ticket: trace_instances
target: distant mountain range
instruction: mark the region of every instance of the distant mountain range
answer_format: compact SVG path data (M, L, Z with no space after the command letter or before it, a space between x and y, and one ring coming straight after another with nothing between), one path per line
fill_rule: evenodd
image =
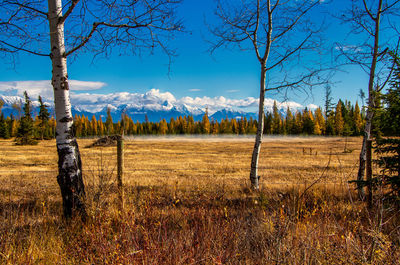
M72 108L73 115L84 115L90 118L94 115L98 120L100 117L105 120L107 113L107 109L110 108L110 112L114 121L120 120L121 116L124 112L135 121L144 122L147 115L148 121L159 121L163 119L168 121L172 118L176 119L177 117L192 115L195 121L201 120L207 108L209 115L209 119L219 120L227 118L235 118L239 119L242 117L257 119L257 113L258 99L252 98L248 98L240 100L227 99L223 97L210 98L206 97L200 98L192 98L188 97L177 99L169 92L161 93L158 89L153 89L143 94L133 93L118 93L106 95L94 94L71 94ZM21 109L25 99L19 96L10 96L0 95L0 99L5 103L2 110L5 116L13 115L16 116L20 115L17 110L13 108L13 104L21 104ZM285 115L288 106L293 110L305 108L296 102L277 102L278 108L281 114ZM272 108L274 100L266 98L265 111L272 111ZM54 114L54 103L45 99L45 103L48 107L49 113ZM39 105L38 101L32 101L34 115L38 113L38 109Z
M176 106L166 109L161 108L159 109L154 109L153 106L149 108L145 106L141 107L135 107L126 105L116 106L112 106L110 105L97 112L93 112L84 110L78 106L72 106L72 110L73 116L78 115L84 115L90 118L95 115L96 119L102 118L105 121L107 114L107 109L109 106L111 115L114 121L118 121L124 112L136 122L137 121L141 122L145 121L147 116L148 120L156 122L164 119L169 122L171 118L175 119L180 116L185 116L192 115L195 121L201 120L205 114L205 110L198 109L194 110L190 110L184 106L180 108ZM234 118L240 119L242 117L251 118L255 119L257 117L257 113L249 112L243 112L227 109L221 109L209 115L209 118L219 121L228 117L229 119ZM13 108L13 104L23 104L24 100L20 97L16 96L0 96L0 99L4 101L5 103L2 109L2 112L6 117L12 115L16 116L20 115L17 109ZM33 109L33 114L36 115L39 111L39 102L35 101L32 101ZM53 115L54 113L54 104L45 103L49 111ZM21 111L23 106L21 105Z

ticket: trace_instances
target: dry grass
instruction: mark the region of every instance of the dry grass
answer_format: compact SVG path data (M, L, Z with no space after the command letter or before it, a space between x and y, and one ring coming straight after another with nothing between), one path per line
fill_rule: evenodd
M54 141L41 142L38 146L14 146L11 141L0 141L0 264L385 264L397 264L400 256L399 241L400 236L398 211L380 206L379 201L373 212L367 212L362 202L357 201L353 188L347 182L355 177L361 138L350 138L347 148L355 152L343 152L345 138L265 138L260 161L261 193L250 193L248 187L248 174L253 140L248 138L234 139L139 138L125 142L125 189L126 207L122 213L117 209L115 180L116 147L83 148L94 140L79 140L83 161L90 220L85 224L73 221L67 224L61 219L61 203L56 178L56 150Z

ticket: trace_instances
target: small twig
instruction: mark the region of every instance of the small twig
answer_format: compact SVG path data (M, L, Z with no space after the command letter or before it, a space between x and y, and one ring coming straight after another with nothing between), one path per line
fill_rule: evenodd
M321 176L312 183L303 191L301 195L300 195L298 200L300 201L300 199L304 196L306 192L310 189L321 180L325 177L324 175L325 173L329 168L331 161L331 159L332 153L330 152L328 160L328 162L321 175Z

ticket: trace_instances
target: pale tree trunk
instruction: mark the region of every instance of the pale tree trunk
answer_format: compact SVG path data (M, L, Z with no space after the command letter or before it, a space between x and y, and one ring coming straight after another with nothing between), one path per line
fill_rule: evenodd
M85 194L82 176L82 168L80 154L77 142L72 130L73 120L70 101L66 59L65 55L64 32L64 23L60 23L62 15L62 0L48 0L51 50L52 70L52 84L54 91L55 109L57 125L56 126L56 138L57 150L59 158L58 164L59 174L57 178L61 191L63 205L64 217L69 218L78 213L82 218L86 218L85 202L84 204Z
M258 174L258 169L259 157L261 146L263 136L264 120L264 112L265 90L266 68L264 61L261 64L261 74L260 87L259 110L258 124L254 147L252 155L250 175L251 187L254 191L259 189L259 180L260 176Z
M379 48L379 41L380 21L382 6L382 0L380 0L378 5L378 10L375 20L375 28L374 41L373 56L369 75L368 94L368 107L367 111L365 128L364 132L363 143L362 148L360 154L360 158L359 169L357 177L357 181L363 181L365 178L366 152L366 145L368 140L371 140L371 135L372 121L374 113L375 102L374 95L374 86L375 74L378 56ZM358 184L358 193L360 198L364 199L364 191L362 185Z
M367 142L371 137L371 130L372 124L373 112L370 107L368 107L366 117L366 122L364 132L362 147L360 154L360 160L358 173L357 177L357 181L360 181L357 185L358 193L360 199L364 199L365 194L364 191L363 186L365 186L359 183L365 179L366 163L366 148Z

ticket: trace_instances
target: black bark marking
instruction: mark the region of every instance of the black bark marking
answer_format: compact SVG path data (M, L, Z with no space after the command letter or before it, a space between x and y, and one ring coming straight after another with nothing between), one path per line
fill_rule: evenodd
M63 117L62 120L61 118L59 122L63 123L67 123L73 121L73 118L71 117Z
M63 205L64 217L68 219L74 215L78 213L85 222L87 215L84 202L85 198L85 193L82 175L82 165L78 145L75 139L69 145L69 147L62 147L57 146L57 150L59 155L58 168L59 166L59 175L57 176L57 180L60 187L61 193L63 200ZM63 167L63 165L68 156L72 154L73 152L75 156L75 159L72 164L68 167Z
M70 129L65 131L64 133L68 134L67 135L67 137L65 138L70 139L74 139L75 137L74 133L73 132L72 128Z
M61 80L61 88L65 90L69 90L69 85L67 77L62 77Z
M67 80L65 81L64 82L64 88L65 90L69 90L69 84Z

